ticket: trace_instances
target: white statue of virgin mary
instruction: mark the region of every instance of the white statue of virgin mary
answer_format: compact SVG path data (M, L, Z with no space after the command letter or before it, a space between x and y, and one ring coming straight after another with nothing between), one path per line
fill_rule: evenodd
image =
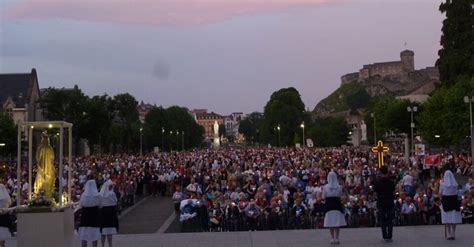
M363 120L362 120L360 128L361 128L361 141L367 141L367 126Z
M217 121L215 121L213 128L214 126L214 136L219 136L219 125Z
M219 130L219 125L217 121L216 120L213 127L214 127L213 147L217 149L217 147L218 149L220 145Z

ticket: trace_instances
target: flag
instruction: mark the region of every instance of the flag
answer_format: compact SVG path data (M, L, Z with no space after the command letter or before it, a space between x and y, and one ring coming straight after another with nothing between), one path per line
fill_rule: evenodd
M441 157L438 153L437 155L429 155L425 156L424 161L425 166L427 167L436 166L440 166L441 164Z

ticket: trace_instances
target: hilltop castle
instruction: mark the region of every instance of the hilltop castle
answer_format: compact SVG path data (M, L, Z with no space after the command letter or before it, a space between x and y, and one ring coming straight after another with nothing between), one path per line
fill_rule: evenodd
M405 82L410 72L415 72L414 59L414 52L410 50L405 50L400 53L400 61L383 62L365 65L359 71L359 72L347 74L341 77L341 84L343 85L354 81L363 82L372 77L378 76L383 78L389 76L399 78L400 82ZM434 77L435 78L439 77L437 69L433 67L429 67L418 71L430 77Z

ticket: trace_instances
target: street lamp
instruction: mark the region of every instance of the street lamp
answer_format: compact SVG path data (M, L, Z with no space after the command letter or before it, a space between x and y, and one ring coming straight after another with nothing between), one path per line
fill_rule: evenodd
M5 147L7 145L4 143L0 143L0 147Z
M303 145L303 149L305 146L305 125L304 121L303 121L300 126L302 129L302 133L303 139L302 143Z
M413 156L414 150L414 131L415 125L413 117L414 117L414 113L418 111L418 107L416 106L408 106L407 109L408 113L409 111L411 115L411 122L410 126L411 130L411 152Z
M376 120L375 115L376 114L372 113L369 115L373 118L374 124L374 145L378 144L377 143L377 139L376 126Z
M142 156L143 139L142 136L143 138L143 128L140 128L140 156Z
M467 103L469 103L470 123L470 127L471 145L471 165L474 165L474 145L473 132L474 134L473 117L472 108L472 104L474 101L474 96L465 96L464 98L464 102Z
M176 136L177 144L176 142L177 148L176 149L178 152L179 148L179 131L176 131Z
M170 153L172 150L172 141L171 136L172 138L173 131L168 132L170 133Z
M278 133L278 146L281 147L281 132L280 134L281 130L280 124L279 123L277 127Z
M184 152L184 136L185 132L183 130L182 132L182 149Z
M162 146L161 147L163 151L164 149L164 136L165 130L163 126L162 129L162 134L161 138L162 142Z

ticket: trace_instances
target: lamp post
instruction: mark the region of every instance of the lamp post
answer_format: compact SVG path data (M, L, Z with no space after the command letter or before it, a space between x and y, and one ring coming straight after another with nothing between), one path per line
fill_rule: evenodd
M140 128L140 156L142 156L143 139L142 136L143 138L143 128Z
M278 133L278 146L281 147L281 128L279 123L277 127Z
M373 118L374 124L374 145L377 145L377 140L376 125L376 120L375 115L376 114L372 113L369 115Z
M414 113L417 112L418 108L417 106L408 106L407 109L408 113L409 111L411 115L411 122L410 126L411 130L411 153L413 156L414 152L414 130L415 126L414 119Z
M303 121L300 126L302 129L302 135L303 139L302 143L303 145L303 149L305 146L305 125L304 121Z
M177 131L176 132L176 139L177 141L176 146L177 144L176 149L178 152L179 148L179 133L181 132Z
M183 130L182 132L182 149L184 152L184 136L185 132Z
M161 147L163 151L164 149L164 136L165 130L163 126L162 128L162 135L161 136L162 146Z
M471 146L471 165L473 165L474 163L474 141L473 136L474 130L473 121L472 104L474 101L474 96L465 96L464 98L464 102L467 103L469 103L470 123L470 128Z
M172 141L171 136L172 138L173 131L168 132L170 133L170 137L169 141L170 139L169 144L170 142L169 146L170 144L170 153L172 150Z

